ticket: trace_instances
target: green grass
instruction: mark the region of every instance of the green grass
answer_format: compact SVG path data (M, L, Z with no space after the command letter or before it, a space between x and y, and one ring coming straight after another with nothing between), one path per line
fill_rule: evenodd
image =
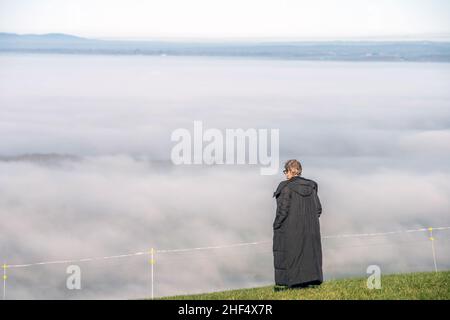
M197 300L232 300L236 299L249 300L279 300L309 300L313 299L322 300L336 299L343 300L378 299L393 299L397 300L410 299L450 299L450 271L437 272L439 273L431 272L396 274L386 275L381 277L381 289L368 289L366 284L367 278L353 278L325 281L321 286L313 288L297 289L289 289L284 291L274 292L274 286L270 286L210 293L190 295L181 295L161 298L161 299L178 300L190 299Z

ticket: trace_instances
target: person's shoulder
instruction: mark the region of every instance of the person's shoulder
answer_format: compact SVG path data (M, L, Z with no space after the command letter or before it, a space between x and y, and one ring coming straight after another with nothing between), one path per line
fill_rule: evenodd
M282 190L288 185L289 181L287 180L280 182L276 190L273 194L273 197L277 198L280 193L281 195Z

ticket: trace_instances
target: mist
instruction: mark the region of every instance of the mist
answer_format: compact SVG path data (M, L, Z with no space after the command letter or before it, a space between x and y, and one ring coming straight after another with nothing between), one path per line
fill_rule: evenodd
M396 63L278 61L258 59L2 54L0 59L0 261L10 264L122 254L140 251L200 247L269 240L263 244L245 247L156 255L154 295L159 296L273 284L271 243L275 204L272 193L284 175L262 176L257 165L172 165L170 133L179 128L193 129L194 120L202 121L206 129L263 128L280 130L280 160L296 158L302 162L304 177L317 181L323 208L321 226L322 236L349 233L379 232L445 226L449 226L450 192L450 65L437 63ZM12 299L142 298L150 296L148 255L114 260L79 263L82 273L82 290L66 290L66 264L8 269L8 297ZM378 264L383 273L433 270L431 247L427 232L370 238L324 239L324 274L326 279L350 276L366 276L367 265ZM438 269L450 269L449 231L435 231Z

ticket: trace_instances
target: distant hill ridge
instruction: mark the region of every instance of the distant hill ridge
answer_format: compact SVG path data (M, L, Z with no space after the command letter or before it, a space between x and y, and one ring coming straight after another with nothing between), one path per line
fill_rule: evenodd
M361 61L405 61L428 62L450 62L450 42L416 41L275 41L226 41L220 42L190 41L144 41L102 40L86 38L61 33L33 34L0 33L0 52L51 53L74 54L80 53L87 54L142 55L173 56L199 56L261 58L300 60Z
M0 32L0 41L5 40L44 40L46 41L50 40L65 41L69 41L78 40L76 41L84 40L89 41L89 39L76 36L68 34L60 33L35 34L24 34L8 33Z

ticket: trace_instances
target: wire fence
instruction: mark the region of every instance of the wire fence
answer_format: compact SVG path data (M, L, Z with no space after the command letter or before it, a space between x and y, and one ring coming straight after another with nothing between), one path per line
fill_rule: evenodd
M159 254L167 254L211 250L240 247L244 247L271 243L273 240L261 240L263 241L246 242L213 246L170 249L158 249L152 248L147 251L139 251L126 254L103 256L90 257L74 259L42 261L19 264L7 264L6 262L2 265L3 271L3 299L6 300L7 286L7 281L8 277L7 270L12 269L29 268L37 266L64 264L70 264L103 260L105 261L118 259L122 259L139 256L148 256L150 267L150 275L151 299L154 299L154 266L156 262L155 256ZM409 233L428 232L428 238L432 246L430 246L433 260L434 270L436 273L438 271L435 244L435 238L432 231L439 231L450 230L450 227L434 227L383 232L371 233L347 234L328 235L321 238L324 239L364 238L387 236Z

